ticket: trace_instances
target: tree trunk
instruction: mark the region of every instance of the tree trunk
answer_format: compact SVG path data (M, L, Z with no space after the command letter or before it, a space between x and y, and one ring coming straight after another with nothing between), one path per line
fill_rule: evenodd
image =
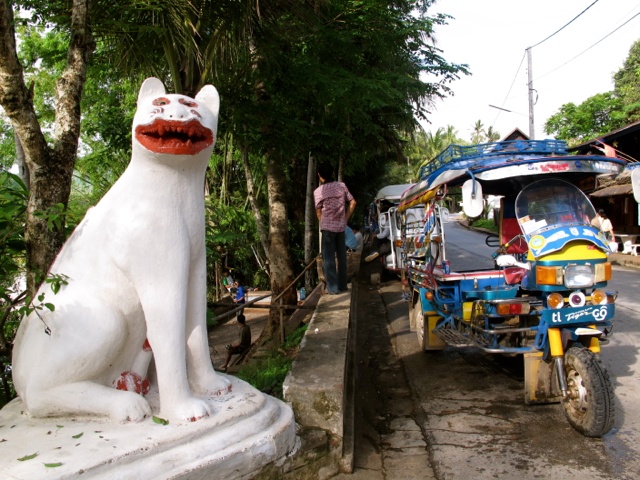
M23 71L17 56L13 23L13 13L6 0L0 0L0 103L11 120L23 149L30 176L30 195L28 203L25 236L27 247L27 289L33 295L65 240L63 211L68 202L80 131L80 102L85 79L87 60L95 47L89 27L89 0L72 0L70 42L67 54L67 64L57 83L55 99L55 118L53 136L53 146L49 147L39 125L29 92L24 82ZM52 219L51 214L56 215L57 220L50 229L47 221Z
M267 179L269 203L270 207L269 232L270 281L272 294L272 307L269 313L269 319L258 340L258 345L262 345L278 334L280 322L280 313L277 306L280 302L274 303L273 301L294 279L289 249L288 228L288 219L285 199L286 195L285 175L281 160L271 152L267 156ZM282 304L287 305L292 305L296 303L297 297L295 287L282 296Z
M269 263L269 251L268 234L266 230L264 221L257 203L255 185L249 163L249 155L246 145L242 145L241 149L241 153L247 186L248 197L250 204L256 223L256 225L263 251L267 259L267 263Z
M316 222L315 203L313 193L317 185L316 166L315 158L310 153L308 158L307 183L306 191L305 214L304 247L304 256L305 266L309 264L316 255L317 250L314 241L316 230ZM305 289L311 292L313 275L314 270L310 269L305 274Z

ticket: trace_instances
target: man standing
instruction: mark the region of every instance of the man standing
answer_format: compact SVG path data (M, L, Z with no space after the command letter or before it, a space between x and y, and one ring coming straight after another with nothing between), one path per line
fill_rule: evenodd
M317 216L319 220L322 234L321 247L323 262L323 269L326 285L326 293L335 294L347 290L347 261L345 239L345 231L347 223L355 208L356 202L344 183L335 181L333 177L333 167L328 164L321 164L318 168L318 174L321 185L314 192L314 197ZM337 270L336 267L336 253L337 255Z

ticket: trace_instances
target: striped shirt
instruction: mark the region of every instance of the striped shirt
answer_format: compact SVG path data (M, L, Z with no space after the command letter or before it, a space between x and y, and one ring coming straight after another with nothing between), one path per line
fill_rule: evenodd
M315 207L322 210L320 229L335 232L344 232L347 225L345 207L346 203L351 202L353 197L344 183L335 181L320 185L314 192Z

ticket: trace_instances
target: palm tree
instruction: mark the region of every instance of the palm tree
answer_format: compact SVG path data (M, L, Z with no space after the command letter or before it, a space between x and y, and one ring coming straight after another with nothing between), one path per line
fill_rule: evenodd
M494 142L500 139L500 133L494 130L492 125L486 131L486 141L489 142Z
M484 125L481 120L477 120L472 128L472 132L471 143L474 144L482 143L484 141L485 135L484 129Z

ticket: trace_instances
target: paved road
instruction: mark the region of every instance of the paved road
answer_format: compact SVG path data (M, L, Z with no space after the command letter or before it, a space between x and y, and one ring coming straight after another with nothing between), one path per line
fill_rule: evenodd
M612 288L620 290L615 333L610 344L603 348L602 358L612 377L617 401L615 429L601 440L583 437L569 426L559 405L526 406L523 400L522 358L484 354L474 349L447 349L440 352L420 352L414 332L409 331L407 305L402 299L402 288L399 280L391 279L372 290L368 285L369 266L361 271L359 291L357 399L356 468L354 478L476 480L502 478L535 479L545 478L576 479L635 479L640 471L640 434L638 346L640 342L640 310L635 301L640 290L640 271L615 267ZM467 240L473 232L462 233Z

